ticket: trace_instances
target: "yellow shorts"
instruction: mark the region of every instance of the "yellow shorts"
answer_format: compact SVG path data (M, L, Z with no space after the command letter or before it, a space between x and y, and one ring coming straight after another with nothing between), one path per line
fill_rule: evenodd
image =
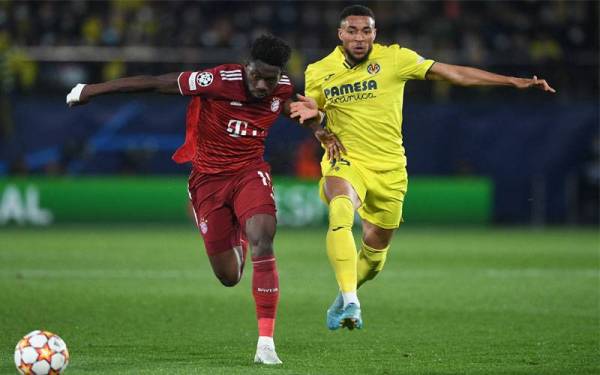
M364 220L385 229L391 229L398 228L402 219L403 202L407 189L408 182L407 173L405 168L388 171L375 171L365 168L345 157L334 165L326 159L322 160L321 165L322 177L319 184L320 198L328 204L324 189L325 177L332 176L345 179L352 185L362 203L358 210L359 216Z

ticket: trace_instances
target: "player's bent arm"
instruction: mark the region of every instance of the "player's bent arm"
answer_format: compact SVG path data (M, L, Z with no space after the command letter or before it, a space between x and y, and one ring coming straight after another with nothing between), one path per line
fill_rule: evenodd
M127 77L96 84L79 84L75 86L67 96L67 102L70 106L74 105L83 104L89 101L92 97L115 93L144 92L155 92L165 94L180 94L178 83L178 78L181 73L171 73L167 74L154 76L141 76Z
M297 101L287 100L285 109L290 118L295 119L301 124L305 124L305 121L313 119L317 119L319 124L321 123L325 115L324 113L320 111L316 102L313 98L297 94Z
M554 93L557 92L543 79L538 79L536 75L531 78L520 78L501 75L475 68L441 63L435 62L424 77L429 80L441 80L449 82L456 85L465 86L509 86L521 89L535 88Z
M287 100L284 104L284 113L302 125L311 129L315 137L326 149L328 160L339 160L342 153L346 154L346 149L335 134L324 128L321 124L326 114L319 110L315 101L311 98L305 97L301 95L297 95L298 101L294 102Z
M324 128L321 125L326 113L321 112L318 108L315 101L311 98L310 98L297 94L298 101L294 102L290 99L285 102L283 110L284 114L296 121L301 125L308 127L314 132Z

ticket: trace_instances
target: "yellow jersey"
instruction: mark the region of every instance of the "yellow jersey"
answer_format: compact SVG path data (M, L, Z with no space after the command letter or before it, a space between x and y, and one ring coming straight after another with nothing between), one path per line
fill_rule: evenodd
M316 100L320 109L327 114L327 126L340 140L346 149L348 158L371 170L384 171L406 167L406 160L401 131L404 87L407 81L413 79L423 79L435 61L425 59L410 49L403 48L396 44L387 46L375 43L367 60L353 67L346 61L342 46L336 47L334 51L326 57L308 66L305 72L305 95Z

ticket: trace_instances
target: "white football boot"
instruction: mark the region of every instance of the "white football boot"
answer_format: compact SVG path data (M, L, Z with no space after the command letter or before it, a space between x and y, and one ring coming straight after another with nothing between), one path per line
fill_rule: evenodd
M257 348L254 360L254 362L259 364L274 365L282 364L282 362L277 355L274 344L273 339L270 337L260 336L257 344Z

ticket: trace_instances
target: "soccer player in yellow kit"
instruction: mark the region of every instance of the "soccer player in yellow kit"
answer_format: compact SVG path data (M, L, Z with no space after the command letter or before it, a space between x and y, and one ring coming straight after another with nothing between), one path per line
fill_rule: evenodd
M305 95L291 105L292 116L302 121L319 116L327 116L327 128L338 137L345 149L329 147L321 165L323 177L320 182L320 196L329 205L329 226L326 239L327 254L335 272L340 292L327 312L327 327L332 330L344 327L351 329L363 327L357 290L363 283L374 278L383 268L393 234L401 223L403 202L407 189L406 161L401 132L404 84L409 80L443 80L460 86L510 86L522 89L535 88L550 92L555 92L546 81L535 76L531 79L504 76L473 68L446 64L423 58L415 52L396 44L387 46L374 43L376 34L374 14L369 8L359 5L352 5L341 11L338 35L342 44L326 57L308 66L305 73L306 88ZM352 231L355 210L362 220L362 241L358 254Z

